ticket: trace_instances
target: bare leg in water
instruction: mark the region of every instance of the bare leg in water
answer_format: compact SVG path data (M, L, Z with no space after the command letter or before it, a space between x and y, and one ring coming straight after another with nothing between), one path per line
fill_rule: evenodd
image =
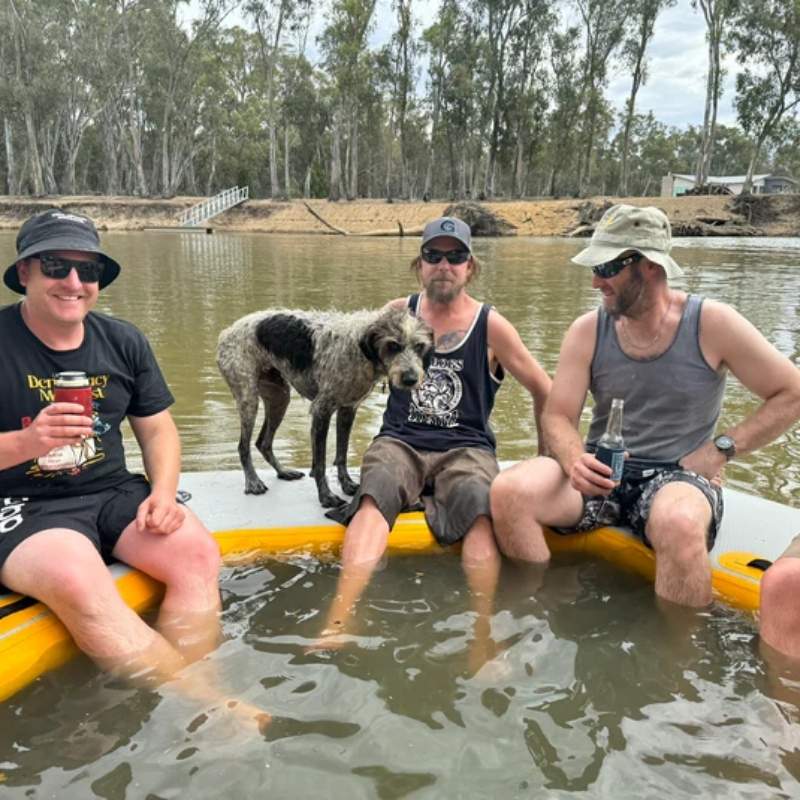
M92 543L80 533L59 527L39 532L17 546L3 565L0 580L12 590L34 597L46 604L66 627L80 649L100 666L136 683L150 686L168 683L186 695L208 703L226 703L226 696L210 681L200 676L182 681L179 672L193 659L200 658L215 647L219 638L219 612L218 573L220 560L218 547L194 515L187 514L187 521L174 533L163 537L137 531L134 523L126 528L117 544L114 555L165 583L166 591L156 630L149 626L125 604L109 572ZM237 715L247 717L249 724L263 726L263 719L257 719L260 708L241 713L235 705ZM141 537L149 537L146 547L142 547Z
M475 615L474 635L470 644L468 659L468 669L471 674L478 672L484 664L496 655L494 643L491 637L491 620L493 612L493 606L501 565L501 558L496 545L490 519L485 516L479 516L464 539L462 551L462 564L470 590L472 609Z
M335 595L319 638L308 650L326 650L340 648L344 641L340 636L349 632L349 625L354 608L369 582L385 551L389 534L389 526L372 497L365 495L362 499L358 510L348 525L341 555L342 568Z

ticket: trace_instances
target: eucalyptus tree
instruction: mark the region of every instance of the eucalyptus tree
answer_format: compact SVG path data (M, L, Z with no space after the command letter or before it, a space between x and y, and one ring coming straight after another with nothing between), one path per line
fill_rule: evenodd
M439 79L439 99L441 115L438 131L443 141L450 167L450 195L459 199L479 194L480 167L485 144L484 133L489 125L491 109L487 77L487 49L485 35L478 20L460 0L442 0L439 23L429 28L427 37L432 59L442 64Z
M708 56L708 69L706 83L706 94L702 138L695 171L696 186L702 186L707 183L714 145L717 122L718 105L721 94L721 85L723 70L721 65L722 43L736 0L692 0L692 7L701 9L707 27L706 36Z
M578 123L582 109L581 78L582 69L580 57L573 43L579 36L579 30L573 27L561 32L553 29L549 35L550 70L553 88L550 112L547 121L546 159L549 167L545 193L551 196L558 196L573 187L572 176L567 175L569 183L564 180L563 173L568 165L576 161L579 146Z
M474 13L476 17L476 24L485 34L486 60L488 115L491 125L489 138L487 162L482 189L485 196L490 197L495 194L497 162L503 125L506 117L506 79L512 54L511 41L525 16L525 5L523 0L473 0Z
M608 62L614 50L620 46L623 38L623 31L632 7L638 0L575 0L583 24L585 49L583 57L581 94L583 103L581 135L582 149L579 153L577 183L578 194L584 196L591 181L592 157L599 117L603 109L603 90L607 82Z
M267 109L267 126L269 133L270 193L274 200L284 195L280 186L278 167L278 117L276 76L282 45L287 35L307 20L311 5L310 0L246 0L244 5L246 12L254 25L259 45L260 58L265 80ZM286 193L290 189L286 180ZM284 161L288 165L288 154Z
M527 193L528 180L536 155L542 152L544 144L546 115L551 87L546 67L548 52L547 34L557 23L551 0L523 0L523 13L510 41L510 56L507 83L508 87L504 111L507 122L507 133L509 141L511 169L511 193L515 198Z
M800 104L800 0L762 0L757 4L742 3L734 12L730 29L730 39L744 68L736 76L736 106L739 123L752 141L743 192L751 190L753 175L767 141L778 141L783 134L782 125L788 114Z
M15 140L15 117L16 109L13 97L14 79L14 70L15 56L11 33L12 30L10 16L12 12L10 3L0 5L0 109L2 109L3 133L3 152L5 172L6 190L8 194L15 195L20 193L20 183Z
M46 28L44 16L29 0L9 0L5 19L10 41L9 54L11 59L8 80L13 107L17 107L24 123L26 142L26 170L29 176L32 190L35 195L45 194L45 182L38 135L40 120L36 100L41 91L43 77L40 67L47 62L48 54L44 33Z
M414 87L416 76L416 62L418 54L418 44L414 36L415 26L412 8L413 0L393 0L392 8L397 20L396 29L383 55L387 63L387 70L390 87L389 100L390 105L389 142L387 147L386 170L386 193L389 198L392 194L392 176L393 144L395 140L399 142L400 181L400 196L406 200L410 197L409 176L408 130L409 114L413 107Z
M629 179L629 157L631 128L635 113L636 98L639 90L647 79L647 70L646 51L654 33L656 19L663 9L674 6L677 0L640 0L631 10L626 37L622 47L623 62L631 69L632 76L630 93L626 102L620 151L620 176L618 194L623 197L627 196Z
M333 0L327 16L327 24L320 38L320 42L325 58L325 64L332 76L336 91L336 105L332 122L330 199L339 200L342 193L342 172L341 153L342 135L346 126L348 135L346 156L349 168L346 194L349 200L358 196L359 96L370 79L370 61L366 47L368 34L372 30L376 0Z

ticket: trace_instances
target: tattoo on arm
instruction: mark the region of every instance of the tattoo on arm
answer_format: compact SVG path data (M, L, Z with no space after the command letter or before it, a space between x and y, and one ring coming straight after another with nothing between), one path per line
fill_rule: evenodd
M467 333L466 329L461 330L457 330L444 333L437 338L435 347L438 349L448 349L453 347L463 340Z

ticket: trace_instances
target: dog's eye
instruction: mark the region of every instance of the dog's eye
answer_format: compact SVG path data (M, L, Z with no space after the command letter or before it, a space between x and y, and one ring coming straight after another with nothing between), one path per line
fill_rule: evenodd
M402 351L402 346L398 343L394 341L388 341L385 346L388 354L392 355L396 355Z
M423 343L419 343L414 348L416 353L420 356L424 356L429 349L428 345Z

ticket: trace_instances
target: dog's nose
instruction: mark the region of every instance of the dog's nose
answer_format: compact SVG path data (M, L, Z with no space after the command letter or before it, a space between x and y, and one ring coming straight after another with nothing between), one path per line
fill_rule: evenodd
M415 370L410 369L403 372L401 376L401 380L404 386L409 387L413 387L418 383L419 377Z

